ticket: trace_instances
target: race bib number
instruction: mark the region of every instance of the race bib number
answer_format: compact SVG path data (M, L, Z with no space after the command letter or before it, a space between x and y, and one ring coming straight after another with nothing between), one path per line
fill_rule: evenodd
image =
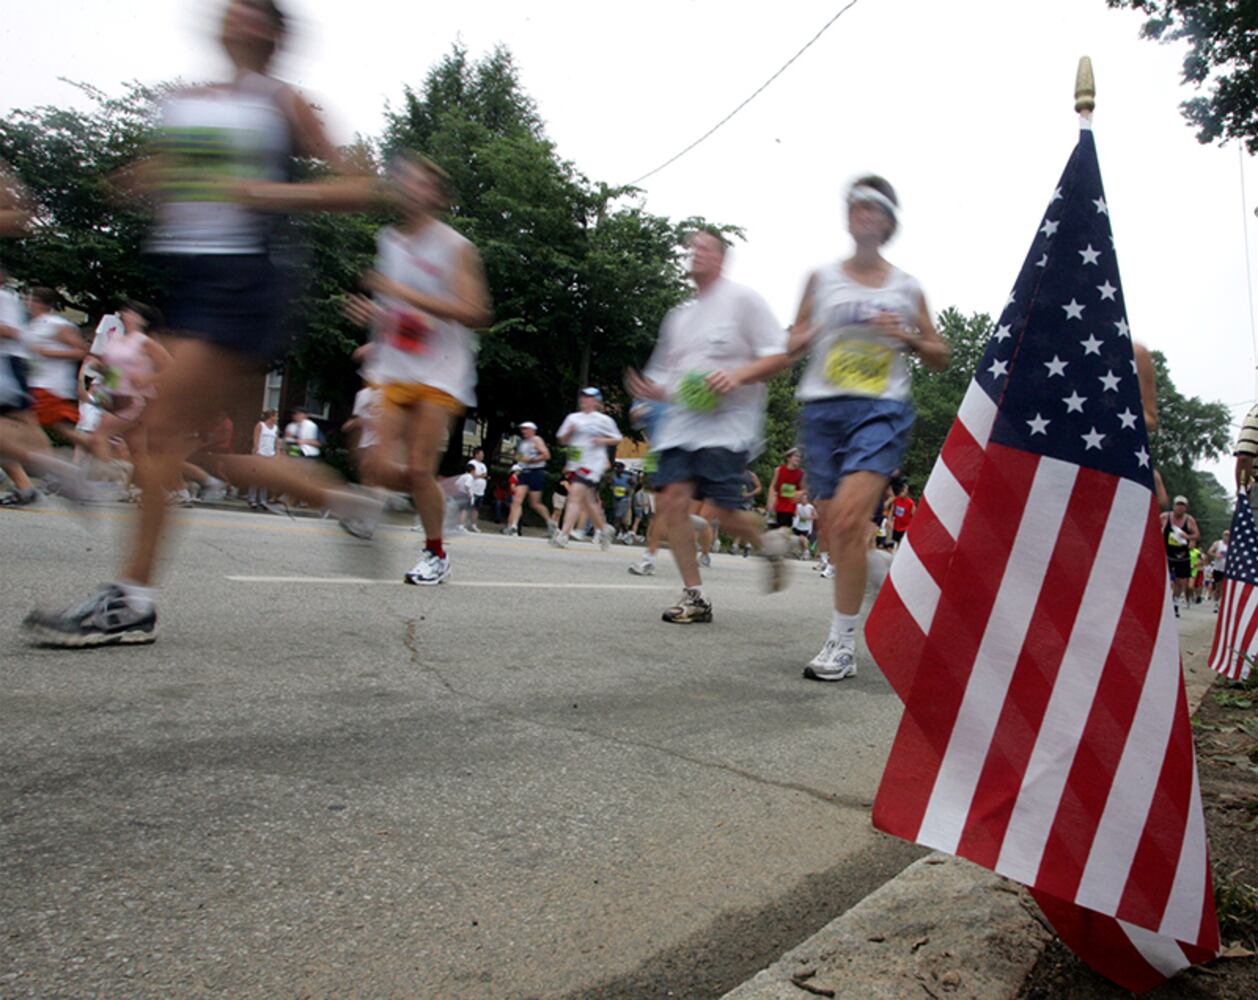
M825 358L824 377L837 388L862 395L879 396L885 393L889 382L892 366L896 352L891 348L881 344L858 340L836 342Z
M431 330L431 326L424 315L416 311L399 309L391 312L388 339L388 343L395 348L406 353L415 354L425 354L429 352L428 334Z
M791 483L782 483L779 488L779 494L782 498L787 499L794 498L797 492L797 488L795 484Z

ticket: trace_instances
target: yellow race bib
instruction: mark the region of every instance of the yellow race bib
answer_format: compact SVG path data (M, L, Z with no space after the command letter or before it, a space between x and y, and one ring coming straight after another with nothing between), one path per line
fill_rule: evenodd
M826 379L839 389L862 395L881 396L886 392L896 351L882 344L861 340L841 340L831 348L825 359L824 372Z

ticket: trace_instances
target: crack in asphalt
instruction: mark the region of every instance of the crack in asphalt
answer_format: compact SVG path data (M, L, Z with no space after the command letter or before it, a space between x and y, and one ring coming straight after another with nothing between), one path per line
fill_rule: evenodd
M828 805L843 808L870 809L873 804L863 799L826 792L805 784L771 779L731 764L696 757L667 746L643 740L620 737L586 727L559 723L513 711L473 692L456 687L436 666L422 659L418 646L418 626L421 619L402 619L407 629L403 643L410 654L412 664L434 679L450 694L488 708L513 720L546 729L582 735L616 745L654 751L697 766L727 773L759 785L797 792Z

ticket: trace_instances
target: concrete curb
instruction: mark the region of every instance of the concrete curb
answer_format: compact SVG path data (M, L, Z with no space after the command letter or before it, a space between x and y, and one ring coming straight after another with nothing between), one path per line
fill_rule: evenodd
M723 1000L804 1000L813 995L869 1000L900 1000L907 997L995 999L1015 997L1053 935L1024 888L970 862L936 852L916 862L764 970L724 996ZM1206 666L1215 620L1208 610L1194 609L1179 638L1190 711L1195 713L1216 675Z

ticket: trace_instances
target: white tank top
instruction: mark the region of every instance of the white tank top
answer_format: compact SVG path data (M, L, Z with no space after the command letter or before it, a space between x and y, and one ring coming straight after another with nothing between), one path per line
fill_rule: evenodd
M539 446L540 438L536 437L530 438L521 438L517 446L517 460L524 469L538 469L545 468L546 462L541 457L541 450Z
M259 425L259 434L256 454L269 457L275 456L278 431L278 423L274 426L268 426L263 420Z
M406 304L386 296L376 296L383 311L373 335L377 347L371 364L371 377L376 384L418 383L442 390L467 406L475 406L475 355L477 340L475 333L458 324L420 313ZM445 223L432 220L415 235L404 235L391 227L381 230L378 239L377 268L383 275L424 294L449 299L456 270L468 241Z
M276 216L224 199L218 187L223 181L246 180L281 182L289 179L293 152L289 122L282 105L293 98L291 90L280 81L250 72L231 87L190 90L172 96L164 103L158 148L162 165L158 186L160 202L148 246L152 252L176 254L260 254L266 252Z
M908 347L884 336L868 321L880 311L894 312L906 328L915 328L923 293L915 278L892 266L884 285L873 289L850 278L839 262L815 271L812 304L813 321L820 327L809 348L809 358L796 394L803 401L852 396L907 401L910 396L910 375L907 363Z

